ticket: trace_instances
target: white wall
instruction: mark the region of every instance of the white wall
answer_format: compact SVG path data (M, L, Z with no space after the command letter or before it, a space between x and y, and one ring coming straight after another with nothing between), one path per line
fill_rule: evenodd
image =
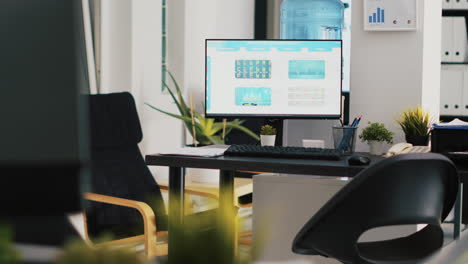
M131 54L132 36L132 18L131 14L132 0L101 0L102 9L101 18L102 19L101 30L101 89L102 93L125 91L131 89L132 72L131 68L132 62Z
M432 0L419 0L419 27L417 31L407 32L367 32L363 30L363 1L353 1L352 10L352 39L351 62L351 89L350 118L360 115L364 115L360 125L360 130L366 125L368 121L384 123L386 127L395 132L395 142L404 141L404 135L395 121L400 111L406 108L420 105L437 115L439 108L440 70L441 16L441 2ZM331 121L297 121L289 121L288 128L288 144L293 145L300 144L301 138L317 138L328 139L327 146L332 147L331 126L335 123ZM360 151L367 151L369 146L359 141L355 150Z
M188 93L193 93L197 103L197 109L203 111L201 102L204 100L205 74L205 39L213 38L250 39L254 37L254 0L189 0L186 1L185 32L185 56L184 83Z
M441 13L442 7L442 1L426 1L424 5L425 15L423 23L425 28L432 30L432 33L424 34L423 45L423 82L422 84L423 90L421 103L422 107L431 111L432 116L438 117L440 109L440 80L441 64L440 66L441 59L434 51L441 51L442 21Z

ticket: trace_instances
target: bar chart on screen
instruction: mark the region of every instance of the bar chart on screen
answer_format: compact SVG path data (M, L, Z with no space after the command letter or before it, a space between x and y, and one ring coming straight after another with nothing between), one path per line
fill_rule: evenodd
M364 29L368 31L398 31L417 30L417 0L364 0Z

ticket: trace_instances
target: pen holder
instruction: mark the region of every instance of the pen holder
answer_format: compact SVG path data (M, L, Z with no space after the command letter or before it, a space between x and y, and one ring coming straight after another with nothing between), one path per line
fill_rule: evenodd
M333 129L333 133L334 145L335 149L343 151L343 154L348 155L352 154L354 151L357 131L357 127L348 127L334 126Z

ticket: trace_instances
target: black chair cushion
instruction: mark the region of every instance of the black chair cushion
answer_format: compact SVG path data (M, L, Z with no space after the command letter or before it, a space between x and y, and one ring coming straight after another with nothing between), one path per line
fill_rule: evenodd
M93 147L113 147L125 145L134 145L138 143L142 140L142 134L140 122L137 113L134 100L130 93L116 93L112 94L101 94L89 96L90 122L91 141Z
M146 165L138 147L138 143L142 138L141 128L133 98L129 93L118 93L114 94L90 95L90 105L91 165L92 171L91 192L148 203L154 210L157 219L163 219L166 214L163 199L158 185ZM96 236L111 227L120 226L137 226L142 225L142 217L135 209L95 202L91 202L87 209L88 231L91 236ZM157 221L157 230L165 230L166 224L162 221Z

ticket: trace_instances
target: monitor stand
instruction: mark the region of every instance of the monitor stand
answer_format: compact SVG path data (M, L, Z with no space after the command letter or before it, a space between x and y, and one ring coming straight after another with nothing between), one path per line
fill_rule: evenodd
M275 145L278 146L283 146L283 119L278 119L256 118L240 118L245 121L243 125L258 135L260 134L260 130L261 126L268 124L276 128L277 129L277 133ZM241 131L237 130L233 130L226 136L226 144L230 145L233 144L258 144L260 143L249 136L247 136Z

